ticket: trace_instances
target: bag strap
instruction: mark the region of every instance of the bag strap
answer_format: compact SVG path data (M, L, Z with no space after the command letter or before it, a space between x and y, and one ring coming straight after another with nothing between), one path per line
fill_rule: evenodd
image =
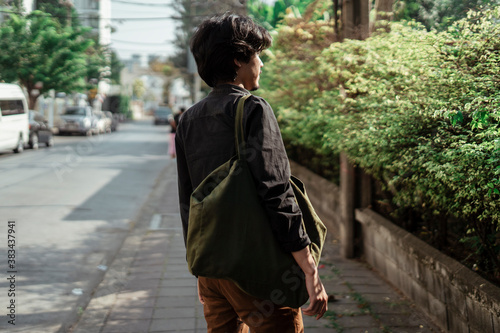
M242 96L239 101L237 107L235 119L235 139L236 149L238 156L239 161L241 159L240 152L240 146L244 147L245 144L243 126L243 120L244 104L247 98L251 96L251 94L247 94L249 95Z

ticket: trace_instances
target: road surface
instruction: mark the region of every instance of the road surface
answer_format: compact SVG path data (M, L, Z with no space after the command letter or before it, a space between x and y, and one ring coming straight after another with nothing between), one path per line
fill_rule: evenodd
M167 156L168 146L168 126L152 126L152 120L121 124L117 132L89 138L74 136L56 136L55 147L26 150L22 154L0 153L0 331L11 332L63 332L73 323L88 301L90 294L100 281L133 224L140 207L145 203L161 172L170 163L175 163Z

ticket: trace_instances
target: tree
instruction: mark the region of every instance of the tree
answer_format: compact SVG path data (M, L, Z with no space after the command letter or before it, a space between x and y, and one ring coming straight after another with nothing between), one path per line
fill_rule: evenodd
M236 1L232 0L208 1L182 0L174 0L173 3L174 9L181 15L178 17L179 27L176 32L176 37L174 44L178 50L175 55L169 59L171 61L179 68L187 69L188 65L188 55L189 41L195 28L206 18L219 13L230 11L241 14L246 14L245 0Z
M380 29L382 29L388 32L390 28L389 21L392 21L393 17L393 8L394 0L375 0L375 5L374 9L375 11L375 20L372 22L370 22L370 31L374 31Z
M80 27L81 25L78 14L70 2L63 0L38 0L36 3L36 9L40 10L47 13L51 13L52 17L58 19L62 26L66 26L70 25L74 28Z
M145 85L143 80L142 80L138 78L134 80L132 87L132 94L134 99L139 99L143 97L143 96L146 91Z
M394 0L375 0L376 21L383 20L391 20L392 16Z
M174 9L179 13L179 26L176 30L176 38L174 44L178 52L173 56L169 57L169 61L176 67L180 69L181 76L185 78L186 82L190 82L192 77L191 91L192 95L192 100L197 100L200 83L199 76L195 75L196 70L194 65L194 61L191 56L191 62L189 59L189 41L195 28L206 18L214 15L218 13L229 11L241 14L246 14L246 8L244 4L246 0L221 0L217 1L213 0L206 1L194 0L173 0Z
M86 54L89 56L88 65L87 81L89 88L94 85L95 79L99 79L106 78L110 79L112 83L120 83L120 72L124 66L118 58L115 51L111 50L107 45L99 45L99 35L90 30L84 34L88 38L92 38L96 46L88 49ZM36 5L37 9L45 12L51 14L53 18L58 20L61 26L66 26L70 25L75 29L81 29L82 25L77 12L69 0L39 0ZM104 70L109 68L111 70Z
M110 61L111 75L109 78L113 84L120 84L121 80L121 72L124 67L124 65L119 58L117 54L114 50L111 50L111 59Z
M369 35L369 14L370 2L367 0L343 0L342 9L342 38L365 40Z
M94 46L86 50L87 58L87 69L86 80L89 85L95 85L99 80L108 79L112 84L120 84L120 75L121 71L124 67L123 63L119 59L115 51L112 50L107 46L98 45L96 41Z
M8 82L19 82L26 88L29 94L29 107L33 108L39 95L52 89L64 92L70 92L85 88L85 77L87 73L87 56L85 52L93 45L93 40L82 37L84 31L70 27L61 27L60 23L49 15L40 11L34 11L27 16L14 15L0 26L0 80Z
M277 25L281 22L285 15L288 8L292 7L301 14L304 13L307 7L317 0L279 0L270 5L260 0L249 0L247 3L248 14L254 18L255 20L268 29L276 28Z
M427 30L436 29L440 31L444 30L454 22L466 17L468 11L472 10L476 11L497 5L500 5L500 0L417 0L395 0L395 20L414 20L424 24Z

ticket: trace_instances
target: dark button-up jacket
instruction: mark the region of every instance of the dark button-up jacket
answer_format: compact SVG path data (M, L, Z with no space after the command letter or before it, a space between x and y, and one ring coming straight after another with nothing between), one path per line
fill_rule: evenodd
M246 143L245 156L255 182L258 193L268 214L271 227L280 245L287 251L298 251L310 244L310 240L302 228L300 209L296 203L290 183L290 168L277 122L271 107L264 99L251 95L245 102L243 121L243 126ZM249 94L248 90L232 85L222 85L213 89L207 97L184 112L177 127L176 142L179 194L182 221L185 241L187 237L190 196L194 189L214 170L235 155L235 116L237 104L240 97Z

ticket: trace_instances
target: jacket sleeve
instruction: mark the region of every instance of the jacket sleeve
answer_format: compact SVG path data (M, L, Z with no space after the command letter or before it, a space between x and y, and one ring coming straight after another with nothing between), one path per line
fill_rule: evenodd
M290 167L276 118L270 105L262 98L251 96L245 103L244 131L246 139L245 156L255 181L258 193L263 203L270 220L271 227L278 241L284 250L290 252L299 251L311 243L308 236L302 228L302 214L294 196L290 181Z
M181 218L182 222L184 241L186 246L188 228L190 197L193 190L185 153L182 137L183 133L182 128L178 127L175 139L176 153L177 164L178 178L178 188L180 211Z

